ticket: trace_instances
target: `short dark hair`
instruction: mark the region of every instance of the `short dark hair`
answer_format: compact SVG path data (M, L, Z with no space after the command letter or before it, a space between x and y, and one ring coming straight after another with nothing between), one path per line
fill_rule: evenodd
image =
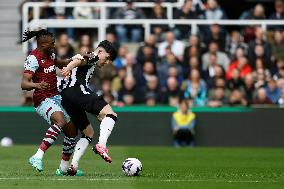
M22 42L25 42L34 37L36 37L37 42L40 38L46 37L50 37L54 38L54 35L50 32L46 31L48 30L42 29L41 30L35 31L30 31L28 30L24 31L23 35L23 39Z
M107 53L111 54L110 55L110 59L111 61L115 60L115 59L117 56L117 50L112 43L106 40L102 41L101 41L98 46L99 47L101 47L105 49Z

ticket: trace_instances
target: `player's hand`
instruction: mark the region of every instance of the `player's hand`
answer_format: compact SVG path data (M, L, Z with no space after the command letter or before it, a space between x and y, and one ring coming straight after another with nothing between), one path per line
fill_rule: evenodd
M36 83L36 89L42 90L43 89L48 89L49 88L49 84L43 81L40 83Z
M69 78L71 74L71 70L68 69L68 67L63 67L61 71L61 73L65 78Z

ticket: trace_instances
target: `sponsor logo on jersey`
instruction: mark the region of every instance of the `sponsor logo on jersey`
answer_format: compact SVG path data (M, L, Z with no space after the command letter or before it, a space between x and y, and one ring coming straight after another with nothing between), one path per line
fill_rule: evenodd
M44 73L48 73L52 72L56 70L55 67L55 65L53 65L47 68L44 68Z

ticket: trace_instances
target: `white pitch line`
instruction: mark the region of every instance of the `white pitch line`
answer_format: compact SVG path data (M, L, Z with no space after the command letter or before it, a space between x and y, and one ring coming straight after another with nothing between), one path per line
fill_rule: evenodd
M152 179L151 182L155 181L164 182L210 182L229 183L273 183L284 182L284 181L277 181L273 180L269 181L247 180L226 180L206 179L199 179L201 180L195 179ZM85 178L79 177L81 178L76 177L76 179L74 178L54 178L40 179L36 178L18 177L0 177L0 180L33 180L60 181L77 181L81 180L86 181L136 181L132 179L127 179L121 178L117 179L97 178ZM144 180L147 181L149 181L149 179ZM143 180L138 180L141 181Z

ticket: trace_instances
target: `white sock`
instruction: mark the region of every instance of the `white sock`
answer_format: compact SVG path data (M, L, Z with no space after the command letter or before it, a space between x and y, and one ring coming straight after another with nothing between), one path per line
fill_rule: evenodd
M33 157L41 159L43 159L44 151L39 148L38 149L36 153L36 154L33 155Z
M59 167L63 172L67 172L67 170L69 166L69 161L64 161L66 160L61 159L61 162Z
M108 138L110 135L113 129L115 122L112 118L108 117L106 117L101 121L100 128L100 133L99 140L98 144L104 147L106 147L106 145Z
M84 153L87 148L89 144L89 141L85 138L80 138L80 139L77 143L75 147L75 151L72 159L71 165L73 165L73 167L77 169L78 168L78 164L80 159Z

